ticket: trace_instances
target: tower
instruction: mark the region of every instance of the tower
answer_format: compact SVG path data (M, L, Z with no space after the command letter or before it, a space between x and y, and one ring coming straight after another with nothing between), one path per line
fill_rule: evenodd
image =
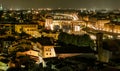
M96 43L97 45L98 56L98 60L101 62L105 62L108 63L109 61L110 55L111 53L107 50L103 49L103 33L97 33L96 37L97 37Z

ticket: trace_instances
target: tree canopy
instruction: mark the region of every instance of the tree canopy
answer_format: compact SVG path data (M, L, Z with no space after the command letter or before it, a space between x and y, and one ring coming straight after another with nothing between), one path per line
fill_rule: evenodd
M66 43L64 44L69 44L79 46L94 46L94 42L93 41L90 37L90 36L86 34L82 35L78 35L70 34L63 32L61 32L58 37L58 41L61 42Z

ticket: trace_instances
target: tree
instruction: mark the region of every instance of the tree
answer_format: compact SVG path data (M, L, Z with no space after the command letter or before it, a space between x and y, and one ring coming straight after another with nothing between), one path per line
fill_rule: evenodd
M58 37L58 41L66 44L69 44L77 46L94 46L94 42L93 41L90 37L90 36L86 34L82 35L80 35L68 34L64 32L61 32Z

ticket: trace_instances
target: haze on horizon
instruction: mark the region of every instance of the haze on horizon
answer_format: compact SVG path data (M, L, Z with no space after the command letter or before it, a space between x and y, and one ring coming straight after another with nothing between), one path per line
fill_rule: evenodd
M87 9L92 8L101 8L99 9L103 8L101 9L108 8L115 9L120 7L120 0L0 0L0 4L2 4L4 8L14 8L12 9L21 8L19 9L26 8L89 8Z

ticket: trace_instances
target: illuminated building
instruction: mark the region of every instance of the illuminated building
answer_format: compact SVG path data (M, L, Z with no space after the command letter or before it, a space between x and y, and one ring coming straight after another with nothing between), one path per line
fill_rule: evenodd
M54 13L52 16L48 16L46 17L45 26L47 29L53 30L57 30L62 29L64 31L70 31L71 29L72 26L74 30L75 30L75 27L73 27L75 23L76 24L77 22L77 27L79 25L80 21L78 21L78 17L76 13Z
M47 16L45 22L45 28L49 29L53 29L51 27L53 22L53 18L51 16Z
M55 54L54 46L43 46L43 58L45 58L56 57L56 52Z
M104 30L104 26L106 22L107 23L111 21L108 19L100 19L93 17L91 17L88 22L87 25L87 27L93 28L97 30Z
M104 28L104 24L110 22L110 20L104 19L100 19L98 20L97 20L96 24L96 28L99 30L103 30Z
M120 33L120 23L118 22L108 22L110 23L106 23L104 26L104 31L106 31L116 33Z
M42 32L42 34L44 37L48 37L53 38L56 40L58 39L59 32L55 33L48 33Z
M40 26L44 27L45 25L45 21L41 20L37 21L39 26Z
M24 32L33 36L36 37L40 36L39 32L38 31L38 24L34 23L22 23L18 24L15 24L15 32L21 33Z

